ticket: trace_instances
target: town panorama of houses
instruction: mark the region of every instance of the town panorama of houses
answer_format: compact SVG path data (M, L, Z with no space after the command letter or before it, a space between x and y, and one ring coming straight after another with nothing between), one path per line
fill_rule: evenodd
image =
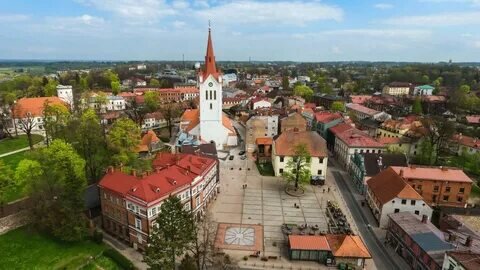
M416 162L431 131L424 120L431 116L438 116L446 121L461 122L474 128L480 127L480 115L468 115L462 120L447 109L448 94L438 93L432 85L416 85L409 82L390 82L375 94L320 94L304 97L295 94L296 86L312 86L311 78L306 75L290 76L286 85L282 81L286 76L274 75L223 73L216 66L212 48L208 47L205 66L196 68L197 77L167 88L150 86L146 77L132 77L122 81L122 91L116 94L109 90L92 92L87 96L78 97L71 85L57 85L57 96L22 98L17 100L9 112L11 119L11 131L22 125L31 125L32 132L42 134L44 130L44 109L46 104L56 104L70 108L94 108L106 130L132 106L143 106L147 92L157 92L161 104L177 104L184 112L173 120L176 127L173 136L168 143L162 142L156 132L170 121L160 111L148 113L141 124L142 139L138 149L139 158L152 158L153 171L138 173L134 171L126 174L121 167L108 167L98 186L98 196L101 208L101 228L139 250L145 250L162 202L170 196L178 196L185 208L199 218L203 216L220 191L220 172L221 154L238 147L245 152L246 158L260 164L271 164L275 176L280 177L288 170L288 162L297 158L294 146L300 144L304 145L310 157L308 168L313 178L325 180L330 167L329 162L333 162L350 175L349 179L378 223L372 225L386 231L386 241L414 269L478 269L480 255L480 236L477 228L469 227L459 209L474 209L469 201L474 180L460 167L421 165ZM452 156L480 153L480 142L477 138L455 132L436 146ZM431 223L432 214L443 208L439 229ZM288 245L291 250L303 249L302 240L292 238ZM424 115L412 111L417 101ZM131 66L132 71L146 69L146 65ZM242 125L246 133L240 134L234 124ZM242 90L235 86L241 83L248 85ZM318 239L309 237L308 241L321 241L320 235ZM170 150L160 152L165 146ZM209 62L213 57L213 66Z

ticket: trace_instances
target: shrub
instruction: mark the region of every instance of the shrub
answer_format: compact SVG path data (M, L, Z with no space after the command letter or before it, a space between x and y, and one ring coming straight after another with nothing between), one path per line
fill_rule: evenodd
M118 264L118 265L124 269L129 270L134 270L135 268L133 264L133 263L120 253L117 251L111 248L107 249L103 252L103 255L110 258Z
M92 238L95 243L100 244L102 243L103 239L103 233L101 231L95 230L93 233Z

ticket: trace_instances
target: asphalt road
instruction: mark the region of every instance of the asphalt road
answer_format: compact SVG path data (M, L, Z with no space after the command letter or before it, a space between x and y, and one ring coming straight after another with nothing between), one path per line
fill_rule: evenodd
M360 205L356 202L354 197L346 183L342 175L339 172L335 171L332 173L336 181L338 187L349 208L352 215L360 233L363 239L368 247L370 251L377 269L381 270L386 269L400 269L387 252L384 249L386 248L378 240L371 230L367 226L368 222L361 212Z

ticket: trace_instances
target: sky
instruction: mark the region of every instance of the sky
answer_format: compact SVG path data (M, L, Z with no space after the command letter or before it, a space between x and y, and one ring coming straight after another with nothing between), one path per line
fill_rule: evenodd
M79 60L182 60L182 55L188 60L202 60L205 54L209 20L211 22L213 42L217 60L222 61L287 61L309 62L330 61L395 61L436 62L440 61L469 62L480 61L480 0L409 0L387 1L355 0L323 1L311 0L127 0L0 0L0 59Z

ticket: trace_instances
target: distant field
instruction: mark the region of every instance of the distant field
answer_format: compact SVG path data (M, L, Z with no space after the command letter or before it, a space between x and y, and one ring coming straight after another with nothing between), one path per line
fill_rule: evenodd
M26 226L9 232L0 236L0 266L8 266L9 269L107 269L120 269L114 261L100 254L107 248L105 245L100 245L90 241L85 241L72 243L62 242L45 235L29 230ZM89 263L90 257L100 256Z
M43 74L45 71L45 67L39 66L28 66L26 67L0 67L0 79L12 77L23 74L32 74L36 75ZM16 72L16 70L20 70L18 69L23 69L23 72Z
M13 138L7 138L0 140L0 154L8 153L9 152L24 148L29 146L28 141L27 135L19 135L19 136L12 139ZM43 136L35 134L32 134L32 139L34 144L35 144L43 140Z

